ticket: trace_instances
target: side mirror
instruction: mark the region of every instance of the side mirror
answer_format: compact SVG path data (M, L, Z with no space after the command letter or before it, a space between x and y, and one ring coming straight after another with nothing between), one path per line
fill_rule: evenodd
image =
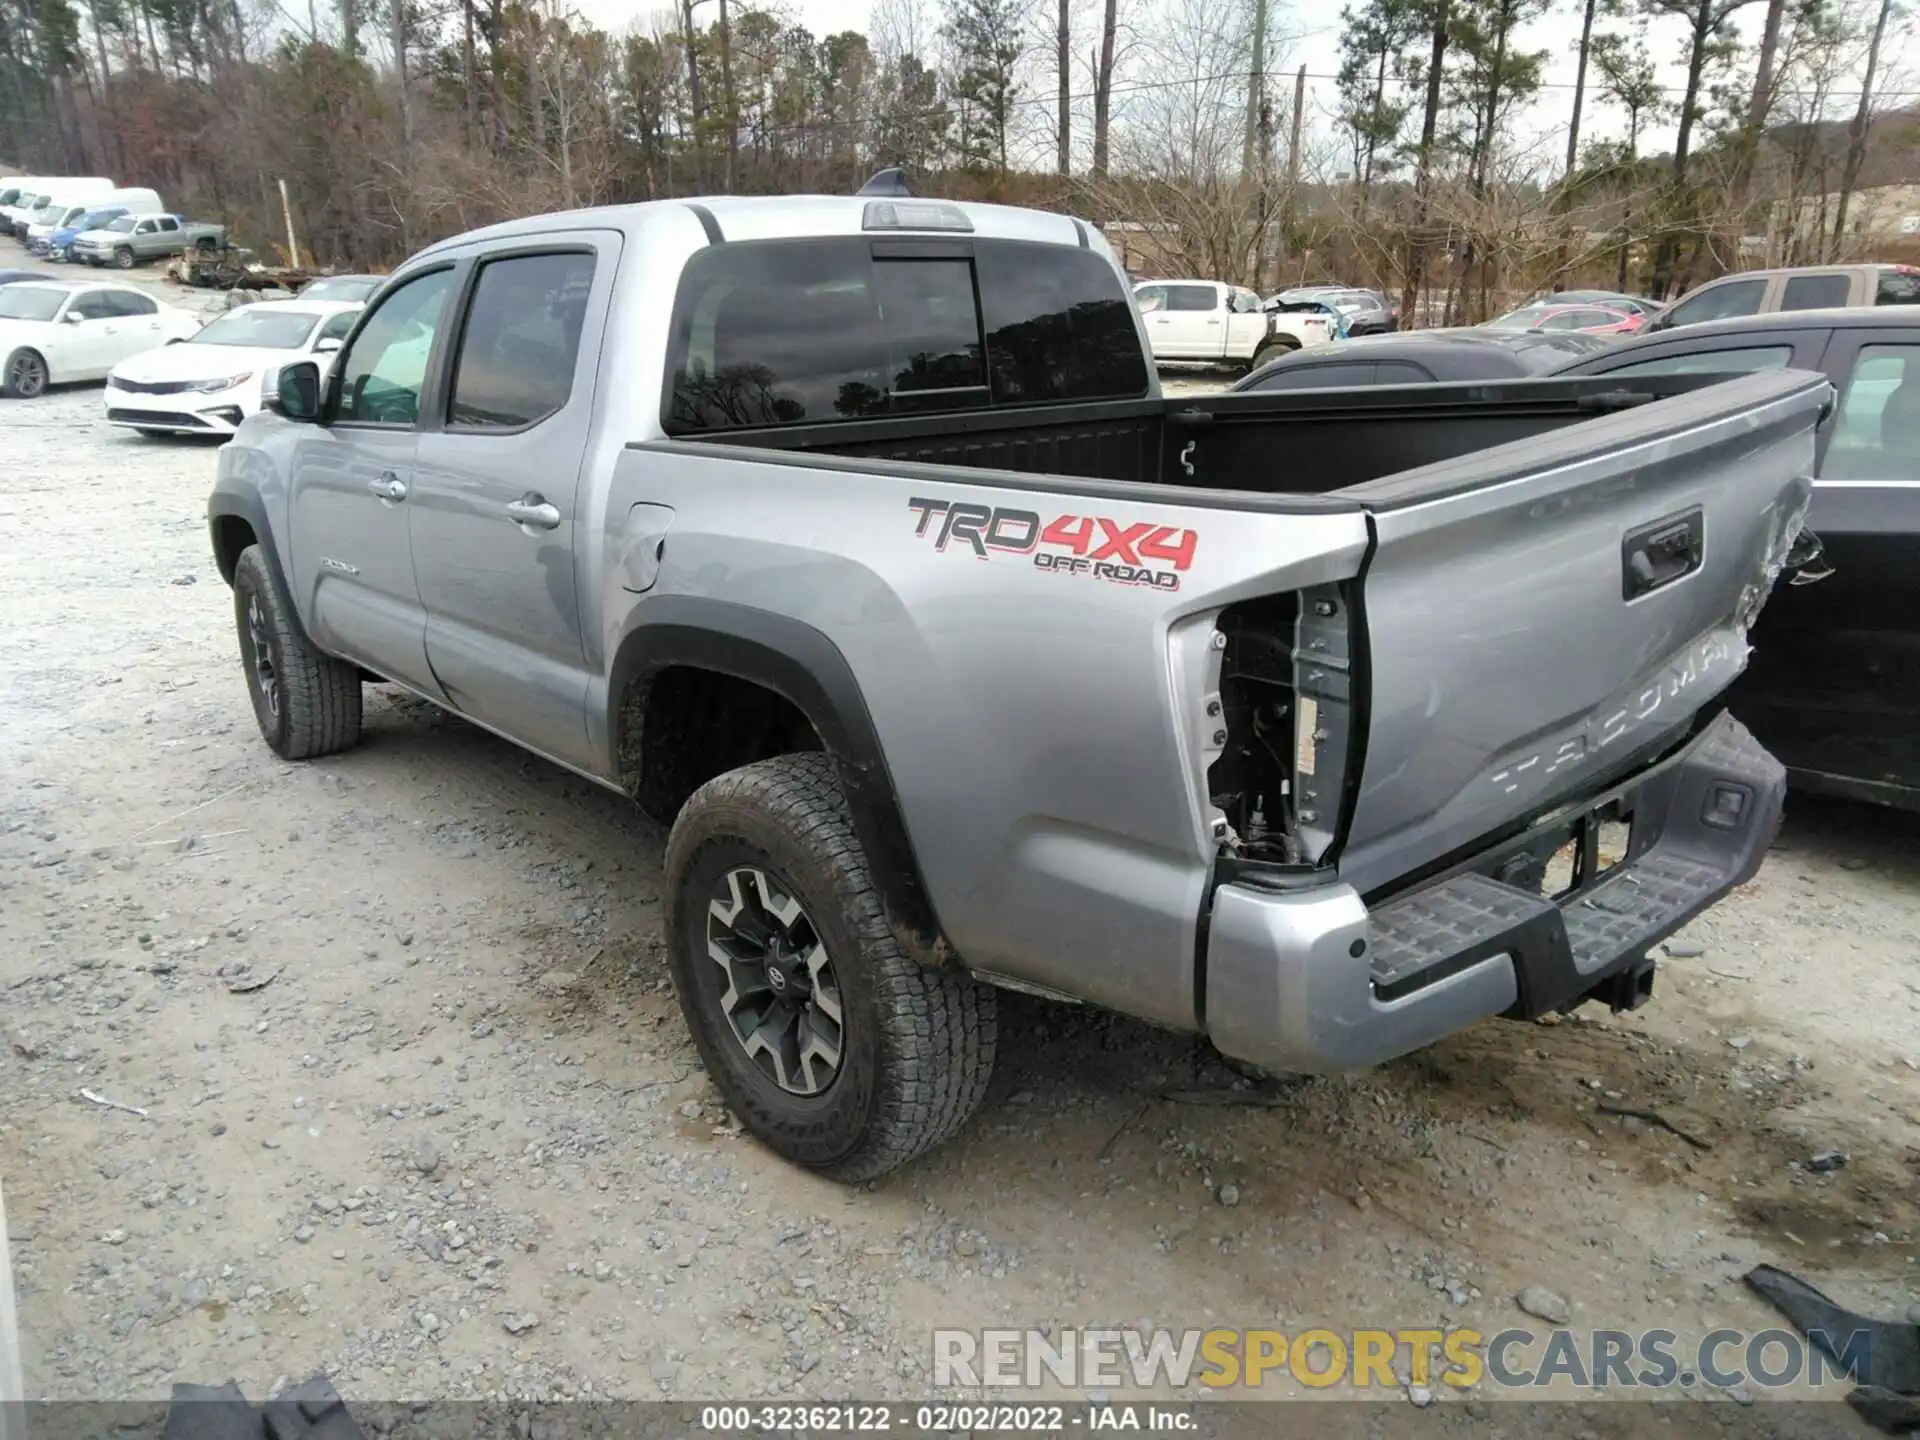
M317 420L320 408L321 390L319 368L312 360L289 364L280 370L272 399L262 401L287 420L310 423Z
M65 323L73 324L84 323L89 317L76 310L69 309L64 316Z
M338 337L326 337L317 341L313 348L316 354L338 352L343 346L343 340Z

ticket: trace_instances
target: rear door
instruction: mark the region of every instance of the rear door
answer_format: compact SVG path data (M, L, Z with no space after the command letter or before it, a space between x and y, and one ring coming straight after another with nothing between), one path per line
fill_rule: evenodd
M150 295L129 288L102 292L103 298L115 313L116 321L109 329L110 366L130 357L161 346L165 340L158 304Z
M445 412L430 418L420 439L408 512L414 566L426 615L426 652L435 676L458 711L568 764L590 766L583 701L587 682L575 569L580 474L591 420L600 332L620 248L617 234L594 231L543 237L539 246L480 256L472 268L452 349Z
M1363 582L1368 693L1348 714L1367 737L1341 868L1363 890L1474 841L1626 768L1638 754L1669 739L1744 667L1748 632L1810 500L1816 425L1833 392L1824 379L1795 371L1744 376L1336 493L1367 505L1375 539ZM1342 720L1329 714L1319 728L1338 731Z
M1226 330L1222 287L1209 283L1171 283L1166 286L1167 296L1166 326L1162 330L1168 337L1168 348L1163 352L1156 346L1156 355L1162 358L1195 361L1219 359L1224 353Z

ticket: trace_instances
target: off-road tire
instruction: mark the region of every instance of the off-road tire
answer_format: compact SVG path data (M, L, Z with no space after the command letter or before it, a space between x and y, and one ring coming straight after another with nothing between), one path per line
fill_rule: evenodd
M247 689L262 735L275 754L286 760L301 760L341 751L358 743L362 724L362 696L359 667L326 656L311 645L296 623L290 602L279 587L260 547L256 544L243 550L236 565L233 586L239 647ZM256 662L255 629L264 634L278 694L277 705L270 701Z
M123 246L116 248L113 258L116 268L127 270L134 268L137 258L134 251L130 247Z
M20 347L7 355L4 364L0 369L0 392L9 398L24 399L34 398L44 393L48 387L49 371L44 357L29 347Z
M1284 356L1293 353L1300 348L1297 344L1291 344L1281 341L1268 341L1261 345L1249 363L1248 374Z
M956 970L931 969L905 956L889 928L875 880L857 837L834 759L823 752L784 755L729 771L696 790L673 823L665 860L669 964L681 1006L710 1077L747 1130L777 1154L835 1180L858 1184L907 1163L951 1137L971 1119L987 1092L996 1050L996 992ZM802 905L834 968L845 1018L840 1068L820 1094L803 1098L783 1090L748 1058L720 1001L725 972L707 956L707 919L714 888L730 870L745 865L761 867Z

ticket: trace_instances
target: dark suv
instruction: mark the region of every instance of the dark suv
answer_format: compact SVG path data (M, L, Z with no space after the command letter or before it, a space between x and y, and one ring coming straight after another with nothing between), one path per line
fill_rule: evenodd
M1792 368L1823 372L1834 385L1838 401L1820 429L1810 528L1823 540L1832 574L1815 584L1782 589L1757 622L1751 666L1729 693L1736 713L1785 764L1798 786L1920 810L1920 305L1779 312L1700 324L1638 337L1562 367L1557 375L1647 376Z

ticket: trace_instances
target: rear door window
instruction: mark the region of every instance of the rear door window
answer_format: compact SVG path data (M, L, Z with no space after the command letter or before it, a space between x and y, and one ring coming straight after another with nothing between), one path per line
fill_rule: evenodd
M1841 396L1828 449L1819 472L1823 479L1920 478L1920 344L1872 344L1861 347Z
M1784 311L1842 307L1846 306L1851 289L1851 277L1843 271L1825 274L1794 276L1788 278L1785 284L1782 301L1779 308Z
M1792 346L1782 344L1731 349L1711 349L1662 356L1615 366L1586 368L1582 373L1605 373L1613 375L1664 375L1721 373L1727 374L1750 373L1786 367L1792 355Z
M157 303L149 296L130 290L104 292L103 299L108 308L106 313L127 317L152 315L157 313Z
M1110 265L1092 252L987 240L949 254L900 256L896 247L855 237L783 242L738 242L701 251L686 266L675 303L664 424L670 434L834 421L1005 404L1139 396L1148 386L1130 297Z
M594 273L594 257L590 253L566 252L515 256L483 262L478 270L456 358L447 425L457 430L515 430L534 425L563 409L571 394L587 300Z
M1666 324L1670 327L1760 313L1768 282L1764 276L1713 285L1674 305L1668 313Z
M1167 285L1168 303L1167 308L1174 311L1205 312L1219 308L1219 294L1211 285Z

